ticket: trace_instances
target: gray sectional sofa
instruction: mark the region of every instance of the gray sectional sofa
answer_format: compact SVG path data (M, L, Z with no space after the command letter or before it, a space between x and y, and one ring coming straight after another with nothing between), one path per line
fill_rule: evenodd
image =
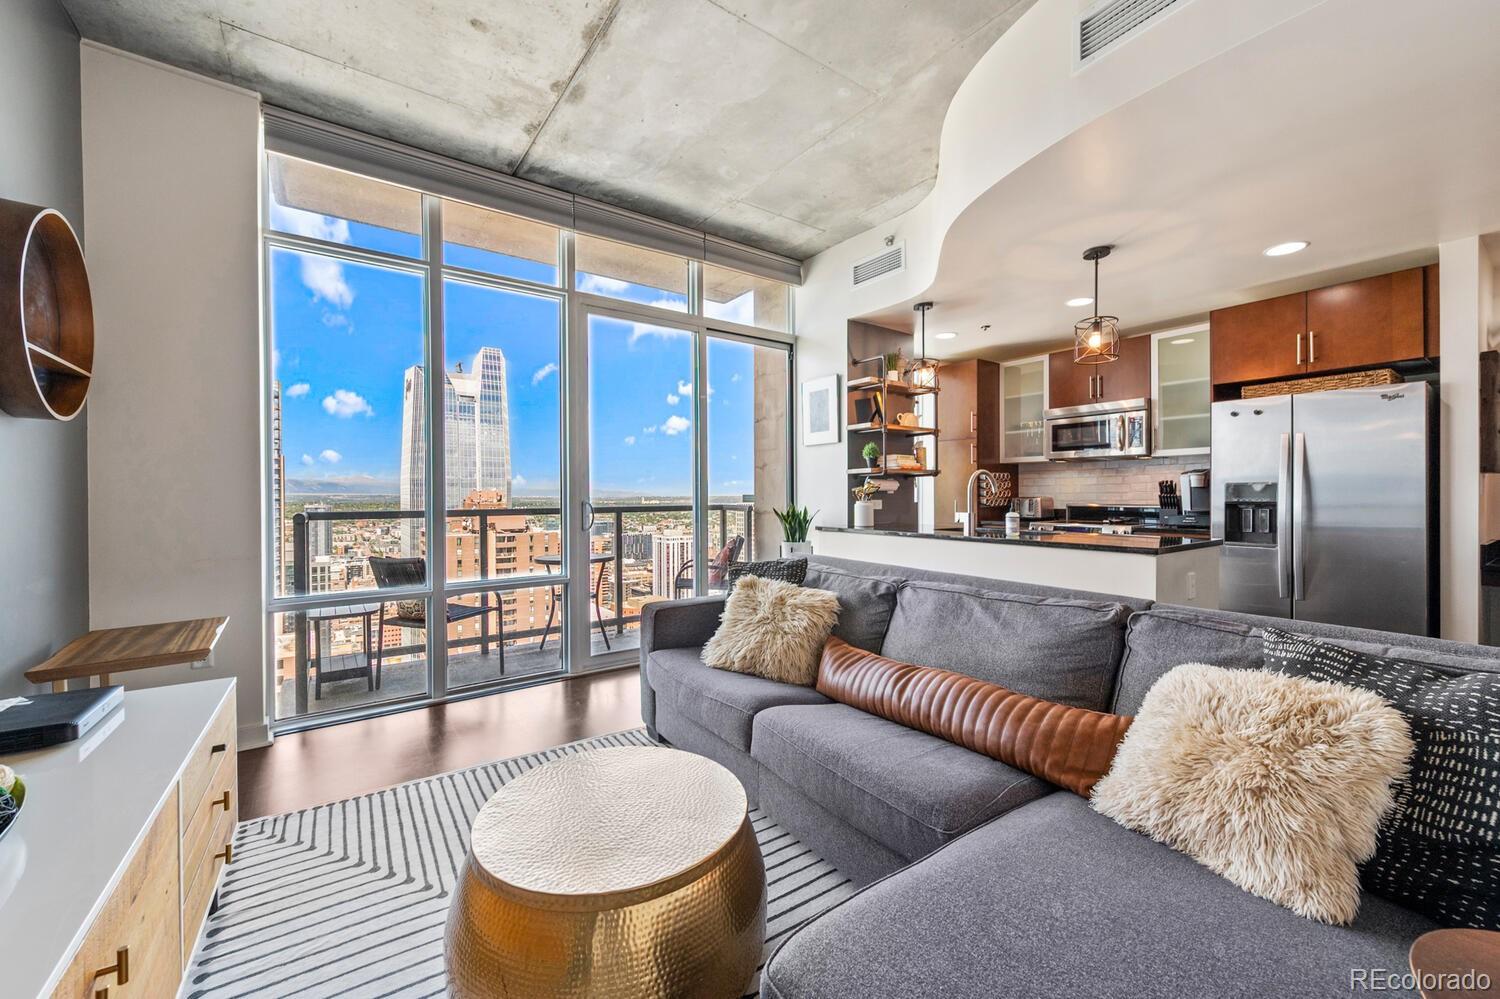
M1423 916L1366 892L1357 923L1343 929L1314 922L1248 894L1189 859L1092 811L1085 800L995 760L828 699L812 689L707 668L698 656L718 624L722 596L648 605L642 621L642 712L653 738L716 759L740 777L753 801L864 889L786 937L764 970L762 990L769 999L867 999L871 997L947 997L1345 996L1370 991L1409 996L1383 975L1404 975L1411 941L1434 925ZM814 556L806 584L840 594L839 638L897 660L955 670L1050 700L1132 714L1156 678L1182 662L1201 661L1237 668L1261 667L1260 628L1273 625L1382 655L1500 673L1500 651L1423 638L1163 605L1119 597Z

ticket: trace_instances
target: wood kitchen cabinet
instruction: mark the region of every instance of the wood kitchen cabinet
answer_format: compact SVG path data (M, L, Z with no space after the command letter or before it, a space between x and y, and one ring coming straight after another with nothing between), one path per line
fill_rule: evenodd
M1211 378L1215 387L1357 369L1437 357L1437 266L1430 265L1213 311L1209 316L1212 333Z
M1300 345L1300 339L1307 329L1307 294L1303 292L1212 311L1209 316L1212 339L1210 367L1212 384L1249 382L1296 375L1304 372L1306 361L1305 346Z
M1072 349L1051 353L1048 359L1048 408L1061 408L1099 402L1109 402L1150 397L1151 391L1151 344L1149 336L1122 338L1119 357L1116 361L1097 364L1079 364L1074 361Z
M1425 356L1424 279L1422 268L1416 268L1314 290L1307 293L1307 371L1326 372L1418 359Z
M981 451L992 457L998 454L1000 411L1000 366L992 361L972 359L942 364L939 373L936 409L939 440L981 439Z

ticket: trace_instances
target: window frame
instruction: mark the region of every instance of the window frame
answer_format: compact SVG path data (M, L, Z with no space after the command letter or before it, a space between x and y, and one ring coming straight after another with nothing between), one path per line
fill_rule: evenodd
M426 631L427 687L421 692L343 709L305 710L306 690L298 689L298 710L285 718L277 718L275 617L358 602L375 590L343 590L326 593L277 593L276 563L284 525L277 516L272 435L275 337L271 261L275 250L316 253L348 263L394 269L421 277L424 297L423 360L425 387L424 521L427 533L425 585L379 590L380 600L425 599L429 608L452 597L535 587L545 577L533 573L447 580L446 549L432 540L446 538L447 510L439 507L446 478L442 379L447 368L444 287L448 278L485 288L552 299L559 304L561 411L558 464L563 552L578 519L568 516L575 502L568 471L576 434L586 436L588 428L575 426L576 397L570 370L576 364L577 319L589 309L636 312L642 319L694 328L698 368L704 371L709 337L724 337L787 351L787 408L786 449L788 494L795 497L795 300L793 286L787 283L787 332L705 317L703 313L703 267L734 268L688 256L688 311L682 312L578 291L574 247L577 231L549 218L493 207L426 188L413 188L422 199L422 253L415 258L272 229L267 166L271 154L303 159L320 167L394 183L303 155L263 147L259 153L261 411L262 559L262 612L266 631L265 696L272 732L287 732L548 682L597 668L615 668L636 652L629 649L605 662L578 661L564 641L558 671L500 679L492 683L449 689L446 629ZM442 210L445 199L553 226L557 230L560 283L548 284L445 263ZM706 379L695 376L694 511L697 558L706 563L708 437L705 415ZM547 584L560 587L559 599L569 612L586 611L588 594L571 585L567 564ZM583 234L632 246L639 245L613 237ZM299 628L299 639L305 643L306 626Z

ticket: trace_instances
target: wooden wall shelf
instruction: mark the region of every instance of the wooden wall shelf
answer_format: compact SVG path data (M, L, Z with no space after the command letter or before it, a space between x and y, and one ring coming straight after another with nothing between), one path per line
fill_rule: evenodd
M96 630L74 640L45 662L26 671L25 676L31 683L51 683L54 690L65 690L68 680L99 677L101 684L108 685L111 674L158 666L205 661L210 657L228 619L220 616L158 624Z
M905 382L894 382L874 376L869 376L848 380L846 387L848 391L860 391L881 390L897 395L914 397L937 394L940 389L936 386L915 386Z
M67 421L77 415L86 400L91 381L94 352L94 328L91 295L82 250L73 229L61 214L51 209L0 199L0 408L13 416Z
M848 425L849 431L859 433L886 433L912 436L935 435L939 432L934 428L905 426L898 424L864 423Z

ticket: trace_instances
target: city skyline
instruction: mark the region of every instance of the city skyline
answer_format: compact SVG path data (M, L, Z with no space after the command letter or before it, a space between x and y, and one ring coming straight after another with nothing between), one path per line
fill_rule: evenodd
M405 372L424 363L425 293L420 275L279 248L272 250L273 372L279 384L286 492L295 495L401 494ZM681 496L690 493L693 404L691 333L596 315L590 326L592 432L591 466L595 495ZM508 494L516 498L558 496L561 461L561 304L554 298L448 279L443 284L447 373L488 345L506 356L505 392L509 408L512 477ZM753 348L712 339L708 391L711 493L739 495L753 489ZM413 235L274 205L273 227L336 242L407 254L415 253ZM472 248L448 245L444 257L457 263L544 281L555 277L555 268ZM580 274L579 288L669 308L678 304L671 294L596 275Z

